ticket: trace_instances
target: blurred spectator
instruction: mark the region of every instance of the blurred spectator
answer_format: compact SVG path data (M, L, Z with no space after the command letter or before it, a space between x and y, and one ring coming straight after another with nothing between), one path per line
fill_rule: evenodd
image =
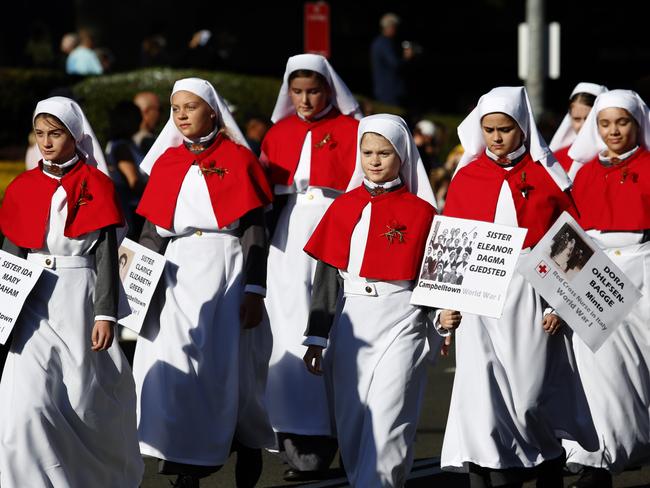
M364 99L360 101L360 105L363 116L367 116L372 115L376 113L375 110L372 100L368 99Z
M24 50L26 57L29 61L31 67L42 68L51 68L55 63L55 55L51 38L50 32L46 24L39 20L37 20L32 23L30 36L25 46Z
M129 227L127 237L134 240L138 240L144 221L135 212L145 185L146 176L140 171L139 167L144 155L131 138L139 131L141 122L141 111L132 101L122 101L111 112L109 118L109 139L105 152L109 173L113 181Z
M132 139L142 153L146 154L151 147L157 136L156 131L160 118L160 101L158 95L150 91L141 91L134 96L133 103L140 109L141 115L141 120L139 129L132 137Z
M60 43L61 60L57 63L61 69L65 70L68 56L79 44L79 37L76 33L67 33L62 36Z
M271 126L271 122L263 116L255 115L248 119L245 126L245 137L252 151L259 157L261 152L261 143L266 133Z
M463 148L459 143L450 151L444 164L444 168L452 175L453 175L464 152Z
M111 50L105 47L99 47L94 50L99 60L102 67L102 73L105 74L111 72L113 68L115 62L115 58Z
M160 66L166 66L170 64L170 58L167 51L167 41L165 37L159 34L146 37L142 42L141 49L140 65L143 67Z
M437 145L436 141L437 129L435 124L429 120L423 119L416 124L413 133L413 137L419 152L427 173L434 167L440 166L440 162L438 159Z
M405 64L414 57L414 50L412 45L408 43L401 46L397 44L397 33L400 20L398 16L392 13L387 13L380 18L381 33L373 41L370 48L371 66L373 81L374 95L377 100L394 105L400 105L404 102L405 94L405 83L403 77L403 72Z
M94 50L94 41L92 33L87 29L80 29L78 35L79 41L79 45L71 51L66 60L66 73L73 75L98 75L103 73L102 65L99 58Z
M451 173L442 167L438 167L431 170L429 174L429 180L436 199L438 212L442 212L446 198L448 188L451 181Z

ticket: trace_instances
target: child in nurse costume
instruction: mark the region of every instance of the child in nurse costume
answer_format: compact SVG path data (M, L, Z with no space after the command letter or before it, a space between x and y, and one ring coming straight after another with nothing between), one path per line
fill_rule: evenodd
M568 461L585 467L583 475L575 486L611 487L611 473L616 474L626 468L650 461L650 288L650 114L647 106L635 92L627 90L613 90L599 96L569 154L581 167L574 181L573 196L580 215L579 223L612 260L642 292L642 296L633 309L595 354L576 336L573 341L576 359L600 442L597 452L586 451L574 443L565 443Z
M5 237L2 249L45 268L27 300L13 331L13 339L0 384L0 484L3 488L44 487L88 487L137 488L145 471L137 442L134 383L129 365L114 337L119 289L116 226L123 225L123 216L97 140L81 109L74 101L64 97L53 97L37 103L33 120L36 138L43 158L37 167L18 176L8 187L0 211L0 227Z
M569 157L568 153L571 146L584 123L592 107L597 96L607 91L606 87L601 85L585 82L581 82L576 85L569 99L569 109L549 144L549 148L553 151L556 158L571 178L576 175L572 167L574 161Z
M309 323L304 344L309 346L304 358L308 370L317 375L323 374L321 367L322 351L326 348L324 374L330 388L336 430L341 456L351 487L403 487L413 459L413 443L425 384L428 322L425 311L410 304L411 292L420 267L435 210L435 200L416 146L405 122L398 116L381 114L362 118L358 130L360 146L357 167L348 192L338 198L329 208L305 247L307 253L318 260ZM459 312L443 311L441 319L443 329L454 329L460 321ZM434 335L433 348L436 354L440 346L439 336ZM343 294L340 298L340 281Z
M471 487L504 486L519 486L523 479L538 476L537 487L561 487L564 452L559 437L573 438L593 448L596 442L585 399L579 388L579 379L572 369L571 346L559 317L546 308L543 300L519 273L515 273L508 290L502 317L498 319L464 313L462 326L456 335L456 371L441 458L442 469L469 472ZM538 242L564 210L573 211L571 201L565 190L571 185L567 175L552 155L537 130L524 87L498 87L481 97L477 106L459 126L458 134L465 151L450 185L444 215L527 228L523 254Z
M279 216L272 237L268 261L268 289L266 305L273 336L273 346L267 386L267 400L270 418L278 437L279 448L284 451L290 467L285 475L286 479L306 479L329 467L336 450L336 442L330 438L330 416L323 379L309 374L301 361L304 351L301 342L308 317L311 292L316 262L303 252L303 248L324 213L335 198L346 190L355 167L356 143L358 121L352 116L359 113L358 104L349 90L324 57L311 54L302 54L289 58L280 91L272 117L274 123L262 142L261 162L265 164L275 194L274 213Z
M228 458L236 428L253 430L246 436L248 447L264 447L274 441L263 405L263 391L250 382L251 391L239 393L242 356L255 355L252 351L239 352L246 334L260 323L263 313L267 246L263 207L269 204L271 196L262 167L245 143L244 138L223 101L209 82L196 78L177 80L172 91L170 119L142 163L142 169L151 175L137 211L147 219L139 242L157 252L164 253L167 260L156 302L152 303L136 346L134 368L138 398L138 427L142 453L161 459L160 473L177 475L176 486L199 487L199 479L219 469ZM255 410L242 412L243 405Z

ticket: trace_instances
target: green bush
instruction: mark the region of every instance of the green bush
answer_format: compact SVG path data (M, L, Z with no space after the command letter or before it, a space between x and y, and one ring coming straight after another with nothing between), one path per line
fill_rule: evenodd
M82 79L67 76L57 71L0 68L0 108L7 116L0 121L0 147L10 145L25 145L31 126L31 115L38 100L45 98L58 88L69 87L82 106L102 145L107 142L109 127L109 114L119 102L131 100L138 91L147 90L155 92L161 99L161 128L167 120L170 107L169 98L174 82L179 79L189 77L199 77L210 81L221 95L235 108L234 117L240 125L252 114L261 114L270 118L282 80L275 78L221 72L194 70L177 70L166 68L151 68ZM447 127L449 136L443 147L443 158L457 142L455 128L460 118L450 115L428 114L427 117L435 122L441 122ZM374 113L384 112L404 115L403 109L385 104L357 95L361 104L370 103Z
M0 68L0 112L3 116L0 120L0 146L27 144L27 137L31 129L31 117L37 101L49 96L52 91L60 87L68 85L72 82L71 78L60 72L51 70L45 70L6 68Z

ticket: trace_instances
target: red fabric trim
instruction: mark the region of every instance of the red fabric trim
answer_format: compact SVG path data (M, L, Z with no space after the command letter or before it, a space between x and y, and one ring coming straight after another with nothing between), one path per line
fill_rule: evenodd
M573 162L573 159L569 157L568 152L571 146L567 146L567 147L557 150L554 155L560 164L566 172L568 172Z
M220 134L212 145L200 154L194 154L183 145L167 149L154 164L150 177L136 212L156 225L168 229L172 228L178 195L187 172L194 163L205 170L204 176L217 222L220 228L224 228L251 210L270 203L272 197L262 166L251 151Z
M314 122L307 122L294 114L279 121L268 131L262 143L262 150L268 160L269 179L272 185L278 184L287 186L293 184L294 178L307 132L311 130L311 152L310 185L345 191L356 165L356 145L358 121L352 117L342 115L337 109L332 109L326 116Z
M362 277L383 281L412 280L417 277L435 210L429 203L410 193L405 187L372 198L364 187L360 186L336 199L329 208L305 247L305 251L313 257L342 270L346 270L348 266L352 234L366 205L371 202L370 225L360 273ZM403 240L396 234L391 244L386 234L392 229L402 232Z
M576 215L574 206L569 195L560 189L540 163L533 161L528 154L509 172L483 154L463 168L454 177L449 188L443 214L447 216L490 222L494 221L498 199L503 182L507 181L513 196L519 227L528 229L523 248L534 246L544 235L564 210ZM521 192L528 193L526 198Z
M0 212L0 230L17 246L30 249L39 249L43 247L52 198L59 185L63 186L67 195L68 216L65 225L64 236L71 238L76 238L93 231L112 225L123 225L124 221L113 184L110 178L97 169L80 161L59 180L49 177L42 172L42 161L38 167L21 174L7 188Z
M634 231L650 229L650 152L641 148L626 160L616 165L608 167L601 164L597 157L582 167L576 176L572 193L580 214L579 222L584 229L594 229L606 231Z

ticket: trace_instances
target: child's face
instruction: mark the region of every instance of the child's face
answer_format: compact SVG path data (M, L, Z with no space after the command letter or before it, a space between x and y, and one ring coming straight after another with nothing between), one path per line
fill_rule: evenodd
M622 154L630 150L637 144L638 134L638 126L636 122L629 112L622 108L611 107L601 110L598 114L597 119L599 135L607 146L610 153L617 155Z
M39 117L35 120L34 127L34 132L37 144L41 153L46 160L59 164L68 161L74 156L76 148L75 140L69 131L56 119L49 117Z
M297 77L292 79L289 85L289 92L292 103L298 114L307 119L309 119L321 112L327 105L329 98L329 91L327 86L323 86L323 83L316 77Z
M515 120L506 114L498 112L486 114L481 120L481 124L484 140L488 149L498 157L504 157L519 148L523 141L523 135L521 130Z
M175 93L172 97L172 112L175 125L184 136L190 139L196 139L208 135L214 128L216 121L216 114L209 104L200 97L191 92L182 90Z
M401 161L392 144L384 137L376 133L368 132L363 135L360 146L361 152L361 162L364 173L369 180L375 183L384 183L393 180L398 177Z

